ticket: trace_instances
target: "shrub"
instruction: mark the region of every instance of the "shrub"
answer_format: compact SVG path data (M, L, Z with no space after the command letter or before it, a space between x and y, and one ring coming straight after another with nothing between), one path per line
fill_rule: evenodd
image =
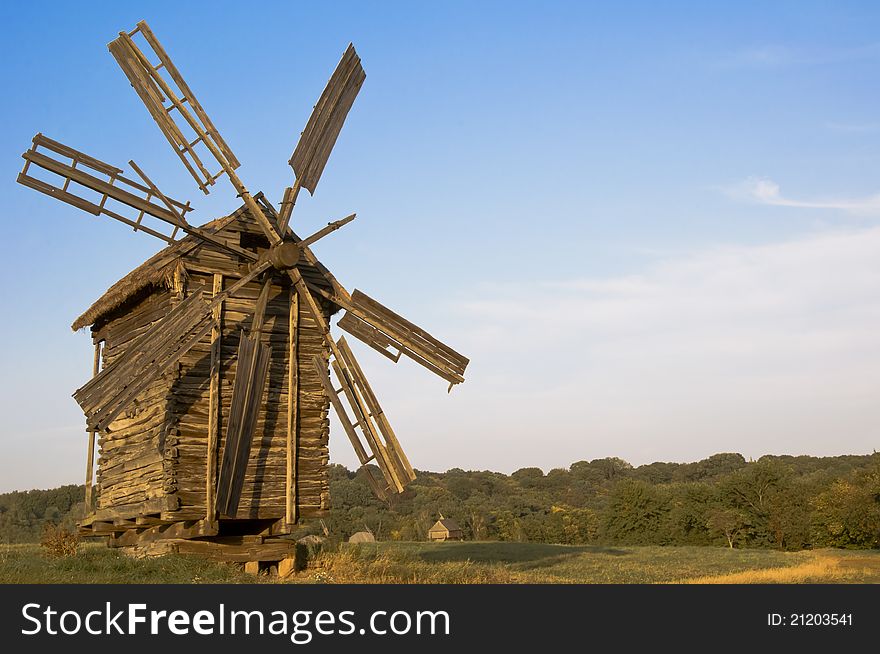
M40 542L40 544L46 554L53 558L58 558L76 556L80 542L80 536L74 531L69 530L65 527L56 525L48 521L44 527Z

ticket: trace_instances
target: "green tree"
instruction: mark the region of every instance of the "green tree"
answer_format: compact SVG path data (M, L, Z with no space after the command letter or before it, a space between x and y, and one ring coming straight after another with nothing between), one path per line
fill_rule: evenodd
M668 509L667 504L660 489L642 481L626 479L618 483L611 493L608 504L602 515L602 533L604 539L620 544L661 544L660 529L664 516Z
M813 524L813 532L817 545L837 547L880 547L880 471L876 470L855 473L848 478L834 481L826 490L815 497L812 503L814 509Z
M749 526L747 515L742 511L735 509L716 507L708 511L708 517L706 525L710 532L717 535L723 536L730 548L733 549L735 545L744 534Z

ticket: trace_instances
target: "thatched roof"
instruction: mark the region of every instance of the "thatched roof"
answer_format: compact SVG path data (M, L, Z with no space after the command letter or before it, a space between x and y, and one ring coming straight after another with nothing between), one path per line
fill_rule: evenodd
M180 273L181 264L180 257L202 241L192 236L187 236L166 247L116 282L81 315L71 325L72 330L76 331L96 323L104 316L119 308L128 300L143 290L151 286L169 288L173 287L175 275ZM244 212L246 208L242 207L228 216L216 219L202 226L205 230L218 231L237 218Z
M429 530L429 532L438 531L445 531L450 532L461 531L461 528L455 520L447 518L440 518Z
M182 257L197 246L214 247L193 236L187 236L165 248L133 270L115 283L82 314L70 326L75 331L96 324L140 293L152 288L173 288L184 271ZM209 222L200 227L216 233L243 216L253 221L244 205L232 213ZM312 268L313 276L322 277L321 272ZM304 276L311 276L303 270Z

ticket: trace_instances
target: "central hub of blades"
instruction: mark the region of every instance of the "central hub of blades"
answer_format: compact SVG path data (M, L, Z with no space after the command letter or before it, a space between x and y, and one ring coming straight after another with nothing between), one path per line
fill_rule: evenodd
M297 244L292 241L284 241L268 251L268 260L277 270L286 270L295 266L298 262L300 258L300 249Z

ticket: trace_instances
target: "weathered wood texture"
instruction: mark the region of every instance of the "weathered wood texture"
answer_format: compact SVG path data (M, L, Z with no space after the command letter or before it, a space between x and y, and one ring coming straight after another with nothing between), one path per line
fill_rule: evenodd
M211 308L204 300L200 289L181 302L153 329L149 330L132 342L127 351L132 356L121 356L88 383L74 393L74 397L84 410L90 429L106 430L111 421L132 402L135 397L163 374L185 353L211 331L212 325L207 319L212 313Z
M469 360L425 331L364 293L356 289L352 295L350 304L343 299L347 312L338 323L340 327L396 362L401 353L448 381L453 385L465 381L463 376ZM389 348L398 349L397 354L390 352Z
M295 172L299 185L309 190L313 194L334 145L347 115L366 77L354 47L350 43L314 109L289 162Z
M98 443L100 448L97 476L98 509L141 503L174 492L173 469L166 464L165 453L174 446L167 442L167 429L170 380L166 375L157 379L139 393L129 407L110 423L106 432L101 433ZM144 296L120 318L107 324L102 333L104 344L102 355L104 369L111 366L139 336L172 309L171 291Z
M267 382L272 349L264 345L259 337L259 328L250 336L240 335L237 359L237 370L234 378L223 459L218 479L217 500L217 510L221 515L232 518L236 517L244 481L244 474L249 461L256 424ZM269 288L268 284L263 286L262 299ZM261 315L260 301L258 301L257 316Z
M173 366L136 396L130 406L117 416L100 439L101 455L98 464L98 506L107 510L124 505L136 511L139 503L160 497L173 498L173 506L162 510L163 519L203 518L208 515L206 475L211 427L211 358L212 342L219 353L220 367L216 374L217 460L222 460L234 379L239 365L236 357L242 330L248 333L262 284L254 279L223 301L222 324L216 334L207 331ZM279 274L269 288L261 344L272 349L267 385L263 389L236 517L240 519L284 519L292 513L300 518L320 515L329 507L328 462L329 404L311 360L315 357L324 362L325 375L330 352L309 311L290 318L291 281ZM97 319L92 337L104 340L104 367L110 366L131 344L184 300L200 293L209 298L216 291L215 274L229 275L229 287L246 271L243 260L212 246L199 246L179 255L180 269L172 285L150 284ZM216 236L255 250L261 246L261 230L245 213L239 213L225 223ZM330 285L313 265L303 260L299 267L303 277L326 288ZM290 406L288 388L294 379L296 430L289 430ZM335 307L321 297L315 297L326 321ZM288 437L294 437L296 460L288 464ZM296 351L296 374L290 375L290 350ZM292 511L288 509L288 496L292 489L296 500ZM290 348L290 325L295 325L294 348Z

